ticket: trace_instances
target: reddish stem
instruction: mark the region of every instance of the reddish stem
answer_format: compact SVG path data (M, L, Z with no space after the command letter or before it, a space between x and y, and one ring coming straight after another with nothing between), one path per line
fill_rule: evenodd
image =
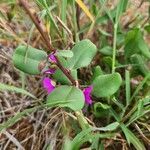
M49 50L53 51L57 50L51 46L49 38L47 34L48 33L45 33L42 26L41 21L39 21L38 16L35 14L34 14L31 12L27 3L25 0L19 0L20 5L23 6L23 7L32 20L36 27L40 33L43 39ZM70 81L72 84L76 86L76 82L68 70L63 67L57 57L56 56L57 64L57 65L59 68L66 76Z

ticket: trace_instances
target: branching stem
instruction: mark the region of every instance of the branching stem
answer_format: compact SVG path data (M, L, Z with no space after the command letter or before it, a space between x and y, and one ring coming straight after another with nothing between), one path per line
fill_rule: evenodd
M56 49L52 47L51 43L50 42L49 38L47 34L44 30L41 22L36 15L37 14L34 14L31 12L27 3L25 0L19 0L20 5L23 7L32 20L36 27L40 33L46 45L50 51L55 51ZM59 68L66 76L70 81L72 84L73 85L77 86L76 85L76 82L69 71L63 67L57 57L56 56L57 61L57 65Z

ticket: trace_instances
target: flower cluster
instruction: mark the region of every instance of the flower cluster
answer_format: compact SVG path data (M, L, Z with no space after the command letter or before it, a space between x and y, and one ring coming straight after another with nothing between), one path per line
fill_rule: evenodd
M44 77L42 82L43 86L43 87L47 92L49 94L55 89L55 85L53 81L48 77ZM85 103L89 105L93 104L92 103L91 93L93 89L93 88L92 84L91 86L86 87L88 88L83 89L83 93L85 98ZM55 52L54 52L52 53L48 56L48 59L53 63L57 63L57 60L55 56ZM45 71L44 74L53 74L55 73L55 69L49 69Z

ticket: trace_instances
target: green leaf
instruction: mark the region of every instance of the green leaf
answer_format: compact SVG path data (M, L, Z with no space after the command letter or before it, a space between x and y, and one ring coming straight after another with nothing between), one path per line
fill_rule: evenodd
M93 75L91 79L92 83L94 79L99 76L104 74L100 66L97 66L92 69Z
M58 51L57 51L56 55L58 56L67 57L65 58L69 57L69 58L73 57L73 52L70 50L60 50Z
M150 96L148 96L142 99L142 100L145 106L146 105L150 105Z
M134 134L123 124L121 124L121 128L125 135L128 142L128 144L132 143L134 147L138 150L146 150L144 146Z
M94 115L97 117L106 117L104 116L108 115L110 106L106 104L100 103L102 102L98 102L94 104Z
M90 147L91 149L92 150L104 150L103 147L104 146L102 142L100 140L98 136L94 136L96 137L93 139L91 140L93 140Z
M63 67L68 69L68 63L66 58L65 60L65 58L61 56L57 56L60 62ZM69 59L69 58L68 57L68 59Z
M142 55L143 53L143 57L144 56L149 59L150 59L150 51L148 46L144 40L143 36L141 33L141 38L138 43L139 48L141 52Z
M65 136L64 139L64 143L62 147L62 150L71 150L71 141L69 137L67 136Z
M102 62L107 66L109 67L107 68L111 68L112 66L112 57L108 56L102 58ZM117 61L116 62L117 64Z
M21 45L17 47L14 53L13 58L13 62L16 68L26 73L33 75L40 74L40 72L39 65L44 61L47 59L47 55L46 52L36 49L30 46L26 47L28 46L26 46Z
M105 127L95 128L93 129L100 131L112 131L116 129L119 125L119 123L118 122L114 122L110 124Z
M117 92L117 91L121 85L122 81L122 79L119 73L112 73L114 74L101 75L96 78L95 79L93 82L93 94L97 97L108 97L112 95L116 92Z
M144 28L149 34L150 32L150 25L146 25Z
M80 145L83 143L84 143L85 140L87 140L88 142L91 131L92 133L92 128L87 128L89 129L86 129L77 134L73 140L71 144L72 148L72 150L76 150L79 149Z
M120 17L122 14L126 9L128 2L128 0L120 0L120 1L117 6L116 16L115 21L117 24L119 21Z
M64 74L60 69L57 69L55 73L54 72L53 76L56 80L62 84L70 84L71 82L70 81ZM77 70L71 70L71 74L74 78L76 81L77 77Z
M125 38L125 47L124 47L126 59L130 58L130 56L136 53L139 53L139 48L137 47L139 39L140 39L139 36L139 29L135 28L137 29L134 29L128 32Z
M66 107L70 108L75 111L80 110L83 108L84 104L84 97L83 92L79 89L73 86L60 86L56 88L53 92L48 95L47 100L47 104L48 104L59 102L58 105L58 106L62 107Z
M125 40L125 56L127 60L129 59L131 55L138 53L141 54L147 58L149 58L150 60L150 52L148 47L145 41L144 40L143 35L140 29L136 28L132 30L127 33Z
M71 69L77 69L79 68L88 66L92 60L95 55L97 51L96 47L90 40L86 39L84 40L83 40L77 43L76 44L72 49L73 54L74 54L72 58L68 59L68 68Z
M89 128L84 130L83 130L78 134L76 135L71 144L72 148L72 150L79 150L83 143L88 142L92 143L96 141L95 140L99 138L101 139L110 138L111 138L115 135L112 133L95 133L91 131L95 131L97 130L93 128Z
M16 86L11 86L6 84L0 83L0 90L2 91L6 90L14 92L19 93L30 96L30 97L35 98L36 98L36 97L27 91L21 88L15 87Z
M145 76L149 73L149 69L146 65L144 60L142 56L138 54L135 54L131 56L130 59L133 64L134 64L136 65L132 67L137 70L144 76Z
M104 6L104 9L107 15L112 22L113 23L114 22L113 19L114 16L113 15L110 11L111 10L107 8L106 5L106 0L99 0L99 2L102 6L102 9Z
M138 104L137 108L138 106L137 113L137 117L139 117L141 113L142 114L144 110L144 102L141 98L138 103Z
M124 45L125 38L125 34L121 32L118 31L117 36L116 42L117 46L118 47L122 47L120 46ZM119 30L119 29L118 28L118 30Z
M103 48L98 51L103 54L103 55L112 56L112 47L108 46L107 46L103 47Z
M104 15L97 18L96 20L96 24L100 24L105 23L108 21L109 21L110 17L110 15L109 17L107 13L105 14ZM114 19L115 18L116 10L117 9L112 9L114 10L110 10L111 17Z
M102 58L102 62L110 69L111 69L113 60L112 61L112 57L108 56ZM116 64L116 68L121 66L121 65L118 61L117 59L115 63Z

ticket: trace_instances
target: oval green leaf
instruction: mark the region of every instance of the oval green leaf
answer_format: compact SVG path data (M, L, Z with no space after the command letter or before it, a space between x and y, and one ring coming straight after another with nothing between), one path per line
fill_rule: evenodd
M57 87L49 96L48 94L47 100L47 104L55 103L56 104L57 102L57 106L63 107L67 107L75 111L80 110L83 108L84 104L84 97L83 92L79 89L73 86L61 86Z
M33 75L40 74L40 69L39 67L40 63L41 63L47 59L47 55L46 52L36 49L30 46L26 47L28 46L26 46L21 45L17 47L14 53L13 58L13 62L15 67L20 70L24 72L25 73L27 73Z
M108 46L106 46L102 48L98 51L104 55L111 56L112 56L112 47Z
M100 103L102 102L98 102L94 104L94 109L93 107L94 113L94 115L97 117L106 117L109 113L110 106L106 104Z
M60 69L57 69L55 73L53 75L54 80L55 79L62 84L71 84L70 80L68 79ZM77 70L72 70L70 71L72 76L76 81L77 79Z
M67 58L68 57L69 58L73 57L73 52L70 50L58 50L56 54L56 56L66 57Z
M114 74L102 75L101 75L96 78L95 79L93 82L93 95L95 95L97 97L108 97L112 95L118 90L121 85L122 81L122 79L119 73L112 73Z
M97 48L96 47L90 40L86 39L84 40L83 40L77 43L76 44L73 48L72 50L73 54L73 57L69 59L68 60L68 68L71 69L77 69L79 68L88 66L92 60L95 55L97 51Z

